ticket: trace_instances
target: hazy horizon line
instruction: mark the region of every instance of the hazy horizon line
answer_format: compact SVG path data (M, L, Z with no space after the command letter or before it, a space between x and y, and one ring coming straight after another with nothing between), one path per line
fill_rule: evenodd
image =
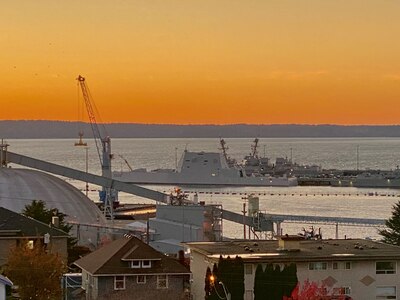
M98 124L126 124L139 125L143 125L176 126L236 126L240 125L249 126L342 126L346 127L359 126L373 126L377 127L392 126L400 126L400 123L396 124L352 124L330 123L239 123L226 123L222 124L214 123L187 123L183 124L175 123L150 123L128 122L98 122ZM91 124L87 121L71 120L62 120L40 119L20 119L16 120L12 119L3 119L5 120L0 120L0 122L47 122L70 123L76 123Z

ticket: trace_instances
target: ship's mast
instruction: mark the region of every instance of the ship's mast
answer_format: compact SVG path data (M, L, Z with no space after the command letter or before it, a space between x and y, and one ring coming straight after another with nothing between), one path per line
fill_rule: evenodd
M229 149L226 145L226 143L223 138L220 138L220 142L221 148L218 149L221 150L224 157L227 162L229 161L228 155L227 154L227 150Z
M257 151L259 139L257 138L255 138L251 147L251 156L257 158L258 156L258 149Z

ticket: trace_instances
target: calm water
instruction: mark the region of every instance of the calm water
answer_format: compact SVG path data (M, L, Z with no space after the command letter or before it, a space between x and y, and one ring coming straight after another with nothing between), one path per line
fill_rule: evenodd
M266 193L260 197L260 209L271 213L322 216L333 216L387 219L391 214L392 205L399 200L400 190L384 190L322 187L261 188L253 188L202 189L195 189L202 192L219 191L241 193L249 192ZM292 148L293 160L299 163L320 165L324 168L355 169L357 164L357 146L359 146L359 165L361 169L394 169L400 162L400 139L375 138L315 139L273 138L275 139L260 139L259 155L263 155L265 150L266 155L274 160L278 157L290 157L290 149ZM175 168L176 152L178 159L185 148L194 151L218 151L219 145L218 139L113 139L112 144L114 156L113 170L129 170L121 156L125 158L133 168L145 167L150 169L159 168ZM82 170L86 169L86 149L72 146L76 140L68 139L60 140L9 140L10 151ZM241 212L243 200L241 195L201 194L200 199L210 203L221 203L225 209ZM229 155L239 160L249 153L252 139L226 139ZM377 237L376 228L340 227L339 236L358 237ZM89 172L100 174L100 165L95 146L92 140L88 140ZM224 222L224 235L234 237L242 237L242 227L229 222ZM284 233L298 233L305 224L283 224ZM120 198L121 202L147 202L152 201L121 193ZM334 237L335 228L331 225L319 226L326 237ZM91 186L90 198L97 199L96 186ZM67 179L72 184L83 190L84 183ZM153 187L155 189L169 192L173 187ZM369 192L377 192L378 196L368 196Z

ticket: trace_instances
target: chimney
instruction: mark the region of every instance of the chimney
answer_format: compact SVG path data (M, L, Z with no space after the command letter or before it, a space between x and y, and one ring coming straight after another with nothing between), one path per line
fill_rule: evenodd
M286 234L287 235L281 236L280 236L278 240L279 244L279 250L290 251L300 251L300 242L303 241L304 241L304 237L302 237L295 235L290 236Z
M52 219L52 225L57 228L59 228L59 217L57 216L53 216Z

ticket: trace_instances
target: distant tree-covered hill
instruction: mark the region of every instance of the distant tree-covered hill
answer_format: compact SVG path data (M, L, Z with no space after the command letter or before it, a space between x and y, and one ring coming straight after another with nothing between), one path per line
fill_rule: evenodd
M116 138L197 138L209 138L222 137L226 138L245 137L400 137L400 125L377 126L369 125L346 126L338 125L298 125L294 124L282 125L253 125L243 124L221 125L177 125L155 124L113 123L104 126L111 137ZM0 121L0 138L11 139L21 138L25 139L32 138L77 138L79 130L83 129L86 136L92 136L92 131L89 124L76 122L48 121L6 121Z

